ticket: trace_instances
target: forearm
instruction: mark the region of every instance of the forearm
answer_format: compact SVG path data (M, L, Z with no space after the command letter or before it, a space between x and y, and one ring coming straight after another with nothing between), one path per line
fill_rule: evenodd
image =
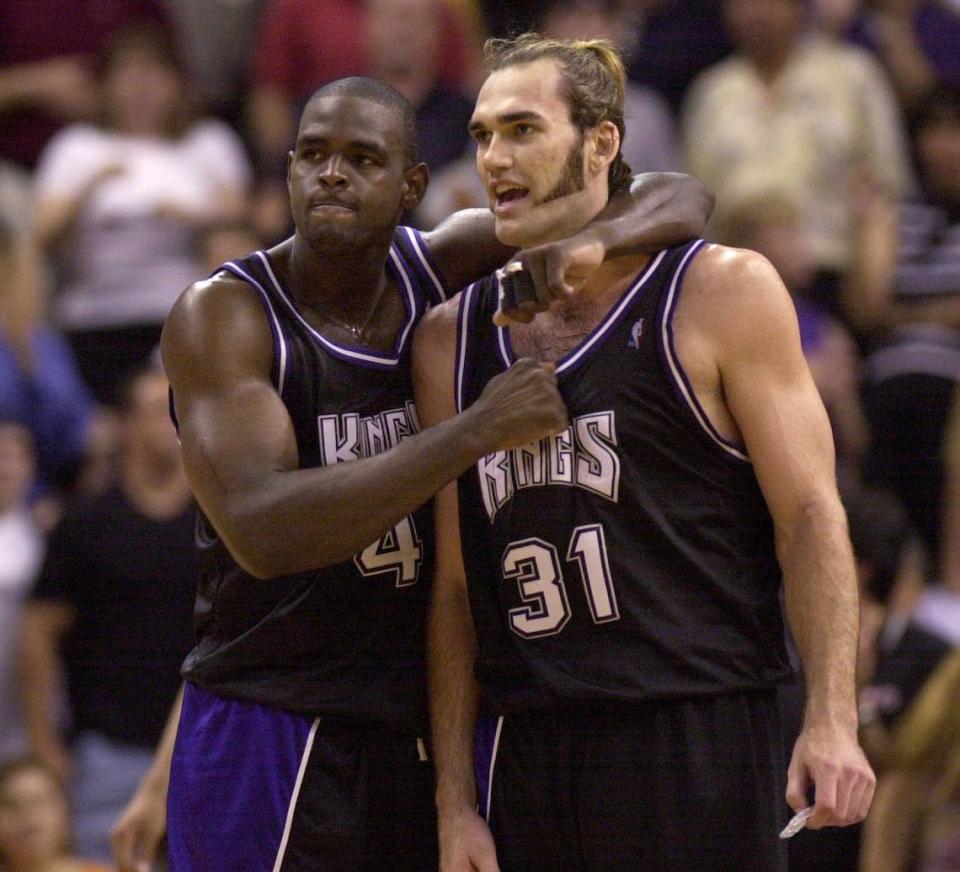
M143 778L138 789L142 791L146 791L165 799L169 783L170 768L180 717L183 699L183 686L181 686L167 719L162 735L155 751L151 766Z
M604 244L607 258L659 250L702 235L713 207L713 196L700 181L693 177L677 173L652 173L635 176L629 190L611 197L607 205L582 232L598 239Z
M808 505L790 530L778 532L778 551L783 572L788 619L799 649L803 666L807 696L804 727L820 724L836 726L855 732L857 725L855 678L859 619L858 593L853 560L843 510L838 501L824 501Z
M20 652L17 675L23 710L24 723L30 744L34 751L61 744L54 716L54 704L56 688L62 687L62 666L59 659L56 641L43 633L28 616L24 621L20 644Z
M474 810L477 802L473 764L473 746L478 700L478 689L473 673L476 643L465 587L444 585L438 578L428 627L429 641L428 672L433 751L437 776L436 802L440 816Z
M434 495L443 485L457 477L487 451L481 417L469 411L409 438L386 452L368 458L316 468L274 473L268 480L227 500L229 507L220 529L236 558L251 573L262 578L316 569L347 559L375 541Z

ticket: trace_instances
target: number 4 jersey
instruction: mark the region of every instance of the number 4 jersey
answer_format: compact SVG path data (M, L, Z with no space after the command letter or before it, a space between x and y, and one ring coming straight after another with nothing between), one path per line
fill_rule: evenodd
M558 382L572 425L558 435L521 449L488 455L458 482L462 546L478 643L476 674L492 712L591 706L770 686L788 672L779 602L780 571L775 557L772 522L748 458L742 448L722 439L701 410L677 358L671 327L685 267L703 243L695 242L656 254L592 333L556 363ZM495 276L469 287L461 297L456 382L458 409L476 401L486 383L514 361L509 332L490 323L499 296Z
M433 565L432 511L427 504L348 561L318 570L265 580L252 577L238 566L209 523L201 517L198 534L202 565L195 610L196 646L184 663L184 678L222 696L245 699L312 716L376 722L422 733L425 723L424 674L424 623ZM407 307L407 321L391 354L333 343L313 329L298 312L289 293L277 279L264 251L222 267L249 284L262 301L274 341L273 382L293 421L301 468L349 462L383 452L418 431L409 367L410 345L415 324L429 306L445 296L418 232L402 227L397 230L386 266ZM308 533L294 527L288 531L291 541Z

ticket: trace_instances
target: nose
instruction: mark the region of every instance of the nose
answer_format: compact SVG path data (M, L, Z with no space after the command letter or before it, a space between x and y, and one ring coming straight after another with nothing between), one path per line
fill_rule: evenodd
M488 171L502 170L512 165L512 152L506 139L494 133L486 144L479 149L478 155L482 168Z
M342 161L339 155L331 155L324 163L320 165L318 173L318 180L320 184L326 187L335 189L347 187L348 179L342 169Z

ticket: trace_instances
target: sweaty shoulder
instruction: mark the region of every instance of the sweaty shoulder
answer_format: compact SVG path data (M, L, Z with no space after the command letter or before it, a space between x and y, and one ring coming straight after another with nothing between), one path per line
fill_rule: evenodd
M687 307L695 310L690 313L698 322L709 323L718 319L721 327L747 319L754 321L764 314L774 314L779 310L793 314L794 308L791 298L774 267L763 255L751 250L731 248L715 244L707 244L693 257L683 282L682 296L696 305Z
M708 244L692 260L684 280L675 322L678 332L690 331L722 356L745 353L754 350L760 353L764 347L773 350L786 344L800 344L795 308L792 299L775 269L763 255L753 251Z
M218 272L208 279L194 283L181 294L167 318L161 340L161 350L164 366L174 387L186 376L192 381L205 372L212 372L224 366L237 365L254 368L269 376L273 352L272 337L264 308L255 291L250 285L226 272Z

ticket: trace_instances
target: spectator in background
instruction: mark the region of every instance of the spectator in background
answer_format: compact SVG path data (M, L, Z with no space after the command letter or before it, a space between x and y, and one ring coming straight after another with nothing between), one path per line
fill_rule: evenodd
M93 118L97 107L97 92L94 73L97 58L105 48L111 35L121 28L146 20L166 28L167 19L162 0L73 0L67 6L60 0L5 0L0 5L0 159L29 170L33 168L43 148L56 130L63 124Z
M290 143L295 139L297 118L310 95L321 85L338 78L369 73L375 63L368 53L366 24L367 0L267 0L260 37L255 48L253 78L249 100L250 136L257 162L258 184L253 217L258 233L273 242L289 232L291 225L284 180ZM466 63L471 54L464 33L466 28L451 2L440 1L437 7L441 20L439 75L444 85L459 89L476 77Z
M17 422L0 419L0 639L4 640L0 646L0 761L26 751L26 738L23 728L19 694L14 677L14 657L16 642L19 635L23 602L35 578L42 555L42 538L27 506L27 495L33 476L34 464L33 441L29 431Z
M845 289L848 317L870 341L871 352L866 360L864 401L873 439L865 470L867 477L890 488L907 509L911 522L931 555L939 555L943 483L942 443L954 392L960 373L960 88L937 90L921 107L914 141L923 183L923 196L897 206L881 189L865 180L857 200L855 260Z
M416 113L418 159L426 163L431 174L461 156L469 140L467 129L473 110L473 101L457 86L443 82L444 48L442 40L443 0L366 0L365 41L368 63L367 74L394 87L410 102Z
M104 58L101 76L103 103L100 124L72 126L60 131L44 152L36 177L36 234L41 247L52 255L61 274L54 315L72 345L82 373L100 403L114 404L117 375L144 364L159 341L162 322L181 289L196 279L199 269L196 249L200 233L211 225L236 219L244 208L249 169L239 138L221 121L196 120L190 110L190 93L169 40L156 28L137 27L115 33Z
M81 467L92 426L93 400L77 369L69 347L60 335L44 322L45 297L36 253L25 233L16 231L0 219L0 275L4 276L0 289L0 418L19 421L29 429L36 458L36 476L32 497L57 497L70 487Z
M192 644L191 615L198 566L193 542L195 514L168 411L167 380L157 371L144 371L133 378L128 387L120 425L121 450L117 485L100 496L78 500L51 534L42 570L25 608L20 650L25 718L33 752L71 780L78 846L85 855L109 859L108 829L145 773L180 683L179 666ZM51 701L64 670L72 719L71 742L64 742Z
M184 63L189 72L191 83L199 94L205 111L225 120L237 129L242 129L242 117L250 75L251 60L266 0L164 0L174 27Z
M728 212L728 217L717 238L731 246L756 250L770 260L789 291L797 311L803 352L830 418L837 450L838 475L842 481L857 478L869 440L869 433L859 395L861 367L856 345L848 330L821 305L811 299L808 293L816 277L816 266L807 231L799 208L790 199L771 193L747 200Z
M819 274L812 296L833 310L837 310L837 281L850 263L853 245L853 217L850 203L856 175L865 165L881 185L897 196L910 186L911 174L896 101L881 69L867 53L807 30L804 0L725 0L725 13L736 53L699 76L684 103L684 138L689 168L717 194L716 227L725 220L729 208L762 190L780 191L800 204Z
M960 85L960 6L938 0L815 0L815 14L819 23L827 31L873 51L886 69L905 109L911 115L938 84Z
M631 80L655 90L667 100L674 116L678 116L689 85L700 72L723 59L733 49L724 24L723 0L624 0L633 13L636 33L634 49L629 60L628 73Z
M70 837L69 803L64 786L54 771L36 758L19 757L0 764L0 867L6 872L110 872L106 865L76 857L69 849Z
M960 650L956 650L943 659L895 730L886 767L879 777L874 805L864 827L861 872L953 872L960 867L960 705Z

